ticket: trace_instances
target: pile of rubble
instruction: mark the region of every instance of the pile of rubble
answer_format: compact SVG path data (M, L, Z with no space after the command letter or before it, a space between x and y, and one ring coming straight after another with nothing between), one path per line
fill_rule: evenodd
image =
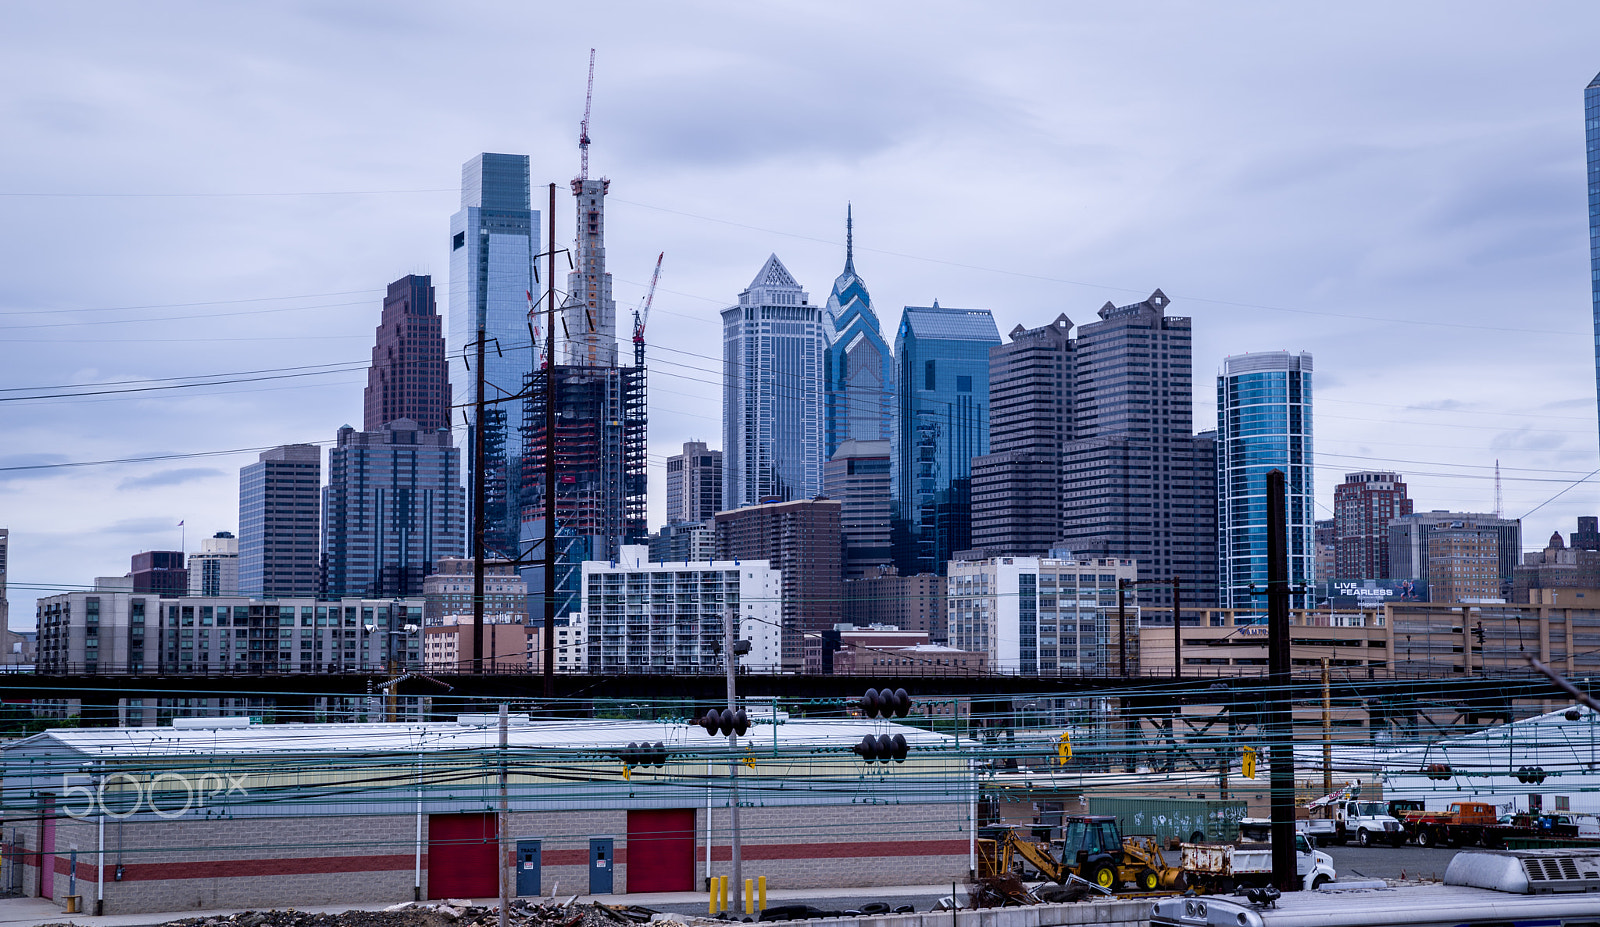
M444 902L402 903L378 911L352 910L336 913L312 913L293 910L248 911L226 916L188 918L169 922L161 927L499 927L499 906L478 906L464 900L449 900ZM508 923L517 927L633 927L661 920L689 921L698 919L660 913L640 906L607 905L599 903L576 904L575 897L564 901L515 899L508 908Z

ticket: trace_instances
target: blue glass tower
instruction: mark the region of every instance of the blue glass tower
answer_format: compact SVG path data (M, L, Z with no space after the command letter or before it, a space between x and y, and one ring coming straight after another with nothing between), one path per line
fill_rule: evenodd
M1265 598L1250 593L1251 584L1264 589L1268 580L1266 484L1267 473L1276 468L1286 475L1286 524L1290 583L1309 588L1314 581L1314 546L1312 406L1312 355L1282 351L1245 354L1227 358L1218 382L1217 486L1219 537L1218 561L1221 607L1265 610ZM1313 597L1309 592L1291 596L1291 608L1307 608Z
M894 532L895 562L901 574L936 573L943 576L954 552L971 548L971 459L989 452L989 349L1002 341L990 311L942 308L936 301L932 307L905 307L897 333L895 347L898 416L893 446Z
M1588 200L1591 240L1592 315L1595 340L1597 399L1600 399L1600 74L1586 88L1585 95Z
M517 395L534 364L527 326L530 293L537 289L532 274L534 256L540 251L539 212L531 209L529 156L483 153L463 164L461 209L451 218L450 280L447 343L450 382L455 385L454 402L466 405L469 426L467 464L475 457L471 444L480 434L485 443L486 547L494 553L515 554L520 516L514 495L516 464L522 452L521 436L506 404L488 406L482 426L472 419L476 393L476 371L470 370L463 355L472 355L480 324L486 335L485 398L491 400Z
M828 343L825 372L826 394L826 428L825 457L830 460L844 440L868 441L891 440L895 375L894 362L863 280L856 274L853 261L853 215L847 210L847 254L843 273L835 280L826 308Z

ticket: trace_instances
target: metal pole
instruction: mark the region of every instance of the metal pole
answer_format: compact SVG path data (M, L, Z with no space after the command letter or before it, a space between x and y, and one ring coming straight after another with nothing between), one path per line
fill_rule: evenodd
M484 546L486 492L484 438L485 395L486 315L486 306L477 318L476 361L475 381L476 385L475 419L469 432L473 455L472 473L473 513L472 540L473 564L473 653L471 669L473 673L482 673L485 553ZM486 247L486 239L479 244Z
M499 750L499 819L497 849L497 868L499 879L499 927L507 927L510 895L510 876L506 866L508 842L507 833L509 823L506 752L508 743L508 705L503 700L499 707L498 730Z
M743 888L738 782L738 735L730 732L728 736L729 751L730 800L731 852L732 876L738 891ZM736 712L736 659L734 648L733 609L724 610L724 650L726 666L727 707L732 712Z
M103 916L105 871L104 861L105 849L104 831L105 825L105 817L103 813L98 816L97 827L97 854L96 897L95 916Z
M1181 602L1180 579L1175 575L1171 581L1172 585L1173 605L1174 643L1175 679L1181 680L1183 667L1180 608Z
M414 867L414 878L413 901L421 901L421 869L423 825L422 808L422 754L419 749L417 756L416 775L415 817Z
M1270 720L1270 790L1273 881L1281 891L1294 891L1301 887L1296 874L1294 786L1294 767L1290 689L1291 679L1288 570L1286 543L1286 509L1284 472L1273 468L1267 475L1267 533L1269 668L1268 716Z
M1321 661L1322 707L1323 765L1323 795L1332 794L1331 709L1331 686L1329 658L1324 657Z
M1117 599L1119 638L1118 645L1119 667L1120 676L1125 679L1128 675L1127 654L1127 631L1125 594L1127 581L1125 578L1118 578L1117 585Z
M556 538L555 408L556 391L555 326L555 235L556 183L550 183L548 189L547 303L546 308L544 491L545 507L544 544L543 673L545 699L553 699L555 694L554 671L554 649L556 602L555 588Z

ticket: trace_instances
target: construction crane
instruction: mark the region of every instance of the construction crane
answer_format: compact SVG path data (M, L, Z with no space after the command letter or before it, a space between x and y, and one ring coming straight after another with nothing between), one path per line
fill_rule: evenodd
M635 366L641 370L644 366L644 334L657 283L659 278L664 252L660 252L646 295L639 309L634 310L634 328L633 335Z
M588 179L588 150L590 142L589 133L589 126L592 97L595 57L595 49L591 48L590 53L588 77L584 115L580 127L580 134L579 143L581 155L581 168L578 180L580 184Z

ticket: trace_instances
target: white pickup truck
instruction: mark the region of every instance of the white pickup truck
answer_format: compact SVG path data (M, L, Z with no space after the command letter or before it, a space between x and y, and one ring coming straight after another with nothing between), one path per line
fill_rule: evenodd
M1247 847L1222 844L1198 844L1182 843L1180 847L1181 866L1190 885L1220 892L1230 891L1242 885L1266 885L1271 880L1272 854L1270 845ZM1301 878L1304 890L1312 890L1337 879L1331 857L1313 848L1304 834L1296 834L1296 873Z

